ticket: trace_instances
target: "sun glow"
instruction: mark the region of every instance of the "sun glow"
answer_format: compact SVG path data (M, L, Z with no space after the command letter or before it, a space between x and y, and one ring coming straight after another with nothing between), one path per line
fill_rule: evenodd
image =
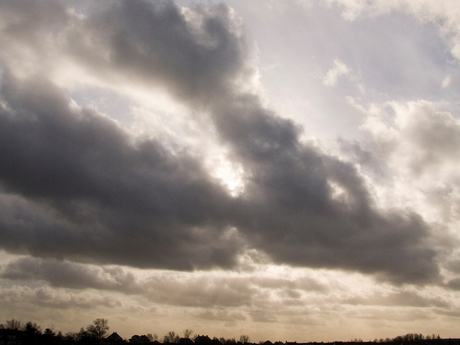
M232 162L226 158L225 154L222 153L215 157L208 158L207 165L211 172L211 174L214 178L218 179L221 184L226 187L232 197L238 197L244 192L245 188L244 171L242 166L236 162Z

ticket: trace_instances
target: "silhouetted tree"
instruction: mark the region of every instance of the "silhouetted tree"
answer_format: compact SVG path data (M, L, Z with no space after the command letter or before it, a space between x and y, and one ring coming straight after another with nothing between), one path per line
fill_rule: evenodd
M186 338L190 339L190 338L193 333L193 331L189 329L186 329L184 332L184 338Z
M14 330L18 330L22 328L21 321L13 318L14 319L8 320L6 322L6 328L9 329Z
M149 336L144 335L138 336L140 335L134 335L129 339L129 343L140 344L148 344L150 341L148 337Z
M225 345L235 345L236 343L236 342L235 338L227 339L226 339L222 337L219 339L222 344Z
M249 343L250 339L249 335L241 335L240 338L240 342L244 344L245 344Z
M75 341L80 343L89 344L96 342L97 342L97 338L93 337L89 332L82 327L79 332L75 334L75 337L73 341L75 342Z
M92 325L87 326L86 330L90 337L92 337L98 340L100 340L104 338L108 332L109 328L107 319L97 318L99 319L94 320Z
M393 341L394 342L398 343L402 343L404 340L402 336L398 336L394 338Z
M33 335L37 335L41 334L41 328L37 323L33 323L29 321L29 323L28 321L24 327L24 331L28 333L29 334Z
M53 330L49 328L46 328L43 334L49 336L55 336L55 334Z
M73 332L67 332L63 337L65 341L70 342L74 342L78 341L79 335L79 333Z
M46 328L44 332L43 333L42 339L43 339L42 343L47 345L51 345L56 343L61 340L59 339L61 338L56 337L55 332L50 328Z
M180 336L178 335L173 331L170 331L164 336L163 343L179 343Z
M211 340L211 345L222 345L222 344L218 338L217 337L213 337L212 342Z
M147 336L149 338L150 342L157 341L158 341L159 338L157 334L153 334L153 335L150 333L148 333Z

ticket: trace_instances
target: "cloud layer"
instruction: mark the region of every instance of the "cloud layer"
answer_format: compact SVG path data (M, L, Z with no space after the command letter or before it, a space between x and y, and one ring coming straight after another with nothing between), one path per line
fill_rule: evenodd
M13 49L25 49L32 37L49 41L54 28L64 24L59 38L60 49L84 69L104 80L134 80L143 85L158 84L182 103L208 113L210 130L215 131L219 142L228 148L230 158L243 166L245 190L242 195L233 198L204 168L202 159L181 151L172 151L158 140L133 139L117 124L93 110L74 106L63 90L51 83L42 71L21 80L5 61L2 91L1 136L1 179L5 194L3 203L15 210L2 219L1 243L4 249L31 253L37 256L49 256L140 267L186 269L212 267L234 268L235 257L248 247L266 252L274 262L310 267L342 268L385 276L396 281L427 282L437 278L436 251L427 244L429 227L415 212L403 210L381 211L377 209L362 178L353 166L300 139L301 128L290 120L283 119L265 107L257 94L241 92L239 86L252 71L244 32L234 19L232 10L223 5L210 9L200 8L184 12L171 2L129 4L121 1L110 7L102 5L95 11L78 17L63 10L59 13L46 13L47 20L30 28L34 33L22 33L29 28L15 28L17 20L32 22L43 15L33 2L7 3L3 5L19 17L5 22L2 32L7 41L15 37Z

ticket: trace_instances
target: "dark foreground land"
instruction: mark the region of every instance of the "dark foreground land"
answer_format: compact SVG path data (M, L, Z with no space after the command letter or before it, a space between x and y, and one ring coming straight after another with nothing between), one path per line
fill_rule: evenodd
M0 345L86 345L113 345L136 344L142 344L161 345L165 344L192 345L229 345L233 343L235 345L333 345L373 345L380 344L379 341L368 342L358 341L351 341L345 342L341 341L329 342L308 342L304 343L290 342L277 342L273 343L269 341L257 343L244 343L230 339L223 342L216 338L212 339L207 336L198 336L193 340L189 338L179 338L176 343L165 343L150 339L145 335L134 335L128 340L122 338L115 332L106 337L99 339L92 337L82 337L78 339L72 336L59 334L30 334L26 331L20 330L0 329ZM404 345L460 345L460 339L428 339L404 340L395 338L390 342L383 341L385 344Z
M373 345L380 344L380 342L374 342L352 341L345 342L339 341L322 343L314 342L299 343L295 342L277 342L273 343L268 341L255 344L249 342L244 344L239 341L225 341L225 343L218 339L211 339L206 336L198 336L193 340L189 338L179 338L177 343L161 343L156 340L151 341L146 335L134 335L129 340L123 339L115 332L108 336L101 339L97 339L92 337L82 337L78 339L68 335L42 334L29 334L25 331L5 329L0 329L0 345L86 345L112 345L135 344L142 344L161 345L165 344L192 345L227 345L232 343L236 345L337 345ZM460 345L460 339L422 339L405 341L400 339L389 342L385 342L385 344L404 345Z

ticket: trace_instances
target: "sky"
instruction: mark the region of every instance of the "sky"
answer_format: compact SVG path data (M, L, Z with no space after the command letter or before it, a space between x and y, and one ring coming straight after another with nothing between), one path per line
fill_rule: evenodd
M460 9L457 0L244 0L213 1L83 0L0 0L0 281L1 323L14 317L66 332L79 330L97 318L108 318L110 329L129 339L134 334L163 334L191 329L197 334L229 338L247 334L252 341L323 341L390 338L408 333L439 334L445 338L458 337L460 298L460 171Z

